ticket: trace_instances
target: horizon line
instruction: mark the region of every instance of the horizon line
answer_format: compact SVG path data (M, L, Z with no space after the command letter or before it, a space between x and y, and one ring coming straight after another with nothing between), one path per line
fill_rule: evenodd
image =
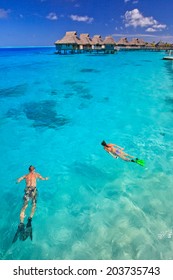
M154 35L148 34L139 34L141 33L137 34L129 34L125 33L127 34L120 33L118 34L114 33L110 36L117 37L125 37L123 36L128 37L149 37L158 38L158 37L162 38L173 39L173 35L156 35L152 34Z
M36 48L40 48L40 47L44 48L49 47L56 47L53 45L46 45L48 46L42 45L20 45L18 46L14 45L16 46L10 45L12 46L0 46L0 50L2 48L34 48L32 47Z

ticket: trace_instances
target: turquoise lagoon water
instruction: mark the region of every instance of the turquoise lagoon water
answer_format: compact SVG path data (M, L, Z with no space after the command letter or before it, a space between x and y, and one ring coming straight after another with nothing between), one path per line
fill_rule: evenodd
M173 130L172 126L173 110L173 65L171 61L163 61L164 52L119 52L115 55L54 55L54 48L26 48L24 49L0 49L0 117L1 153L0 176L1 180L0 205L0 259L7 259L154 259L173 259L173 177L172 173L173 157ZM33 221L33 240L28 239L24 242L19 240L12 245L13 238L17 229L25 183L16 184L16 178L26 174L30 164L36 166L37 172L49 177L49 181L38 181L38 197L37 208ZM146 167L114 159L104 152L100 144L103 139L108 142L112 142L124 147L127 152L146 161ZM29 207L26 212L27 218L30 212Z

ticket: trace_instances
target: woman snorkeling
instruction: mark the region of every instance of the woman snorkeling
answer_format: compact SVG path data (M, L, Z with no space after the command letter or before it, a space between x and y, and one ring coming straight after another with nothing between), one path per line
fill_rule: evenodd
M139 158L133 158L135 157L128 154L123 151L125 149L115 144L108 144L103 140L101 144L104 148L104 150L108 152L112 157L117 158L119 157L120 158L125 161L138 163L139 164L143 166L144 166L144 161L142 160L137 159Z

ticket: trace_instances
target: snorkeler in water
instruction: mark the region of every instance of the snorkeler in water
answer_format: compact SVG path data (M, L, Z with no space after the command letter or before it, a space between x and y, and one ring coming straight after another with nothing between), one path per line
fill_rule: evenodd
M139 158L134 158L134 156L132 156L124 152L124 148L121 147L115 144L108 144L103 140L101 144L104 148L105 151L109 153L112 157L117 158L119 157L120 158L125 161L138 163L140 165L144 166L144 161L142 160L137 159Z
M32 240L32 229L31 224L32 218L35 212L37 199L37 194L36 183L37 179L44 180L48 180L48 177L43 177L38 173L35 172L35 167L31 165L29 168L29 173L21 177L17 180L17 183L19 183L23 180L25 179L26 185L24 197L23 196L24 203L20 213L20 223L18 226L18 227L17 231L13 240L13 244L17 239L19 236L19 239L24 240L25 240L29 235ZM28 206L29 200L33 201L32 202L32 206L30 216L28 219L28 222L25 229L24 221L25 215L25 211Z

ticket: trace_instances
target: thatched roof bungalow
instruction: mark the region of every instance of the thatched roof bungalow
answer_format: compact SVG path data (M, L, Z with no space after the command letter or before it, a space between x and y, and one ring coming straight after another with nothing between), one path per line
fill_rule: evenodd
M156 49L159 50L172 50L173 48L173 44L161 41L159 41L159 42L155 44Z
M92 39L92 49L96 50L100 50L103 49L103 41L101 37L101 35L94 35Z
M86 50L86 49L88 50L92 48L92 41L88 33L84 34L80 34L80 49Z
M116 43L115 42L113 38L111 37L113 36L106 36L103 42L103 45L106 53L112 53L116 51L115 48Z
M116 43L115 42L112 36L106 36L103 42L104 45L114 45L114 47Z
M139 46L144 47L146 46L146 42L142 39L138 39Z
M66 32L65 36L61 39L55 42L56 50L59 51L63 50L64 52L67 51L72 51L72 52L78 49L79 49L80 40L77 36L77 32L76 31L72 31L70 32Z
M112 36L106 36L103 42L103 44L104 44L106 49L114 49L114 47L116 44Z
M135 38L134 38L129 42L129 46L132 47L136 47L134 48L138 47L136 48L143 47L147 44L141 39Z
M145 46L145 43L142 39L134 38L129 42L130 47L131 46L137 47L135 46L139 47L140 45L140 47Z
M130 44L129 43L126 37L125 38L121 38L116 44L117 46L122 47L126 47Z
M154 43L147 42L145 46L146 49L154 49L155 47L155 43L153 42Z
M166 45L164 42L160 41L159 42L155 44L155 47L160 49L165 48L165 44Z

